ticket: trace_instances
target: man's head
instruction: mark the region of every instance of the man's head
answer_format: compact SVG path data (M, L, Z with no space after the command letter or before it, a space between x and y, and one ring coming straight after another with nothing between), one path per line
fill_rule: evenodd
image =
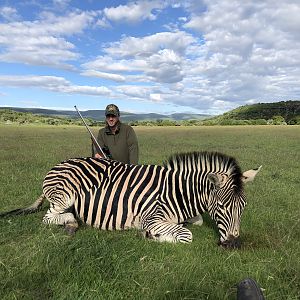
M105 111L106 120L107 124L111 127L113 127L118 123L120 114L119 108L115 105L113 104L108 104Z

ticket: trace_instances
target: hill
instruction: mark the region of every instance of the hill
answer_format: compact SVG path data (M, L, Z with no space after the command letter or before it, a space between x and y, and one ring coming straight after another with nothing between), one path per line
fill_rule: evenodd
M121 120L132 125L160 126L179 125L248 125L287 124L291 125L300 124L300 101L283 101L272 103L261 103L242 106L218 116L209 118L210 115L181 113L166 115L153 113L137 114L126 112L121 112ZM57 125L70 124L83 125L76 111L58 110L30 108L0 107L0 123L17 123L21 124L25 123L48 124ZM104 110L89 110L81 112L89 126L103 126L104 122Z
M179 121L195 119L193 120L202 120L211 117L211 115L201 114L176 113L168 115L152 113L138 114L121 111L121 117L122 121L126 122L139 121L145 121L168 120ZM39 115L56 117L77 118L79 117L76 111L62 110L43 109L35 108L30 108L8 107L0 107L0 109L8 109L17 112L30 113L34 115ZM91 119L97 122L103 122L105 110L87 110L85 111L81 111L82 116L85 118Z
M213 123L223 125L245 123L260 124L280 123L295 124L300 124L300 101L280 101L282 102L266 103L261 103L249 105L241 106L235 109L218 116L205 120L204 123L208 124Z

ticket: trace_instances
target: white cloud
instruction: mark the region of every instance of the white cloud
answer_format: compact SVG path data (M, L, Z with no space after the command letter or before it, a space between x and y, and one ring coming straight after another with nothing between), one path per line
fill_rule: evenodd
M161 32L151 35L146 36L141 38L131 37L125 37L119 42L112 43L107 46L104 50L108 54L115 57L144 57L151 56L152 54L164 49L171 49L175 52L182 55L185 53L187 46L194 42L195 42L195 38L190 34L183 31L179 31L175 32Z
M53 92L56 92L72 94L97 95L108 95L112 92L108 88L101 86L100 87L88 86L74 85L65 79L61 77L51 76L0 76L0 85L4 86L15 87L22 87L39 88L49 90Z
M80 75L84 76L85 83L93 77L100 82L100 87L85 85L75 85L61 77L55 76L1 76L0 81L7 86L37 87L58 92L95 95L104 95L108 98L169 103L210 111L225 110L247 103L254 103L260 101L273 101L299 98L300 92L300 4L296 0L276 1L247 0L243 1L212 0L162 1L129 1L125 4L100 10L82 11L73 7L73 2L68 0L53 0L54 8L49 3L46 9L39 6L42 11L34 21L22 21L16 9L8 6L0 8L0 15L5 22L0 24L0 62L17 62L29 65L43 65L71 70L78 70L75 66L80 65ZM152 28L143 26L150 24L149 20L156 20ZM126 23L120 31L121 22Z
M7 6L2 6L4 7L0 7L0 16L4 19L8 21L14 21L19 19L21 17L18 14L17 10L15 8Z
M101 17L103 18L99 18L96 22L95 25L100 27L104 29L107 28L112 28L111 24L108 21L105 17Z
M97 71L92 70L89 70L82 72L81 75L93 77L96 77L110 80L118 82L122 82L126 80L124 76L117 74L110 73Z
M46 32L51 35L51 34L56 35L63 36L81 33L84 29L88 27L94 19L97 13L95 12L76 11L78 12L73 12L66 14L68 15L60 16L54 15L53 13L47 12L42 13L41 16L42 17L41 21L35 22L28 24L30 29L33 29L34 32L41 34L42 32Z
M173 83L181 81L183 78L183 74L181 66L181 62L182 58L176 54L173 50L165 49L160 51L156 54L154 54L148 58L147 57L147 62L148 68L145 72L145 74L152 77L154 81L162 83Z
M150 94L152 89L152 87L142 86L122 85L124 86L120 86L116 87L116 92L120 93L132 99L138 99L145 100L149 99Z
M59 8L62 9L67 7L71 1L72 0L53 0L53 2L54 6Z
M99 56L97 59L86 63L82 65L83 68L91 70L98 70L110 72L122 72L120 73L127 72L137 71L141 70L146 67L146 63L141 59L119 59L108 56Z
M104 14L107 19L114 22L124 22L133 23L147 19L152 20L156 20L156 14L165 6L164 1L139 1L135 2L131 2L126 5L120 5L116 7L105 8L103 11Z
M154 101L155 102L161 102L162 98L162 95L157 93L152 93L154 94L150 94L150 100Z
M79 54L74 51L75 47L72 43L65 40L64 36L72 35L77 33L81 33L89 24L93 18L92 14L83 12L78 13L71 13L63 17L58 17L50 13L44 13L42 19L30 22L26 21L13 22L5 24L0 24L0 44L4 49L0 55L0 61L11 62L21 62L26 64L41 65L45 65L70 69L75 69L67 61L78 59Z
M112 72L127 73L126 80L133 80L138 74L139 80L146 81L150 81L158 83L173 83L181 81L183 77L182 63L185 53L189 46L196 41L191 35L180 31L175 32L163 32L141 38L128 37L124 38L119 42L109 44L104 50L108 54L104 56L100 56L95 60L81 65L91 74L97 72Z
M198 85L197 81L193 81L198 74L203 79L207 79L208 83L201 80L205 88L222 110L221 103L225 103L226 107L230 107L229 102L236 106L251 101L274 101L291 99L299 85L300 47L299 36L299 20L296 16L300 9L300 6L291 1L284 2L258 1L246 1L242 3L238 1L205 1L207 8L203 14L191 10L191 18L183 27L194 30L196 34L203 35L205 43L200 46L202 55L188 62L184 70L186 75L185 82L192 86ZM285 83L281 83L284 77Z

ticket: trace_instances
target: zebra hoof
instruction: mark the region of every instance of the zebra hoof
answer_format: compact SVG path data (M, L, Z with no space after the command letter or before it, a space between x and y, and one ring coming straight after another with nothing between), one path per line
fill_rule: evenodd
M70 236L74 236L78 228L78 224L70 223L66 224L65 225L65 229L66 233Z
M152 239L156 239L160 237L160 234L151 235L153 234L149 231L145 231L144 234L145 238Z

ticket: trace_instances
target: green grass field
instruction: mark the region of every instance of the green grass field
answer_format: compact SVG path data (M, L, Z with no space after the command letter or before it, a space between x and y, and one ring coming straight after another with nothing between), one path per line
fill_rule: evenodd
M236 157L243 170L264 165L254 182L245 187L248 203L242 217L241 228L242 250L224 250L217 246L218 236L213 224L207 216L202 227L190 226L194 239L192 244L161 244L143 239L137 231L115 232L106 232L82 226L74 237L67 236L62 227L42 225L41 220L47 208L47 204L38 214L0 219L0 299L236 299L235 284L246 277L253 277L264 290L265 299L300 299L300 291L300 126L239 126L233 127L171 127L135 128L140 144L140 162L144 164L160 164L175 152L204 150L219 151ZM41 193L42 181L48 170L60 161L72 157L90 156L90 139L84 127L57 127L7 126L1 125L0 130L0 212L31 204Z

